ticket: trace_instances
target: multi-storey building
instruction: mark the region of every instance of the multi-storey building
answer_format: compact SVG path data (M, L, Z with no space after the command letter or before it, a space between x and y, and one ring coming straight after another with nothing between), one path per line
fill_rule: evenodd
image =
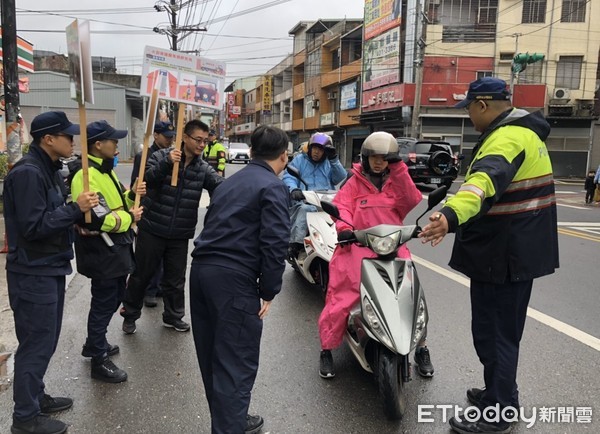
M405 0L397 17L402 24L387 31L387 35L372 37L375 41L373 70L383 76L392 74L389 84L371 86L367 74L370 67L370 39L365 40L365 71L363 77L361 121L375 129L393 129L396 134L411 134L418 137L441 139L449 142L459 151L468 156L478 137L466 113L451 107L463 98L470 82L481 76L497 76L512 84L514 105L529 110L543 110L553 129L547 143L557 176L582 176L590 165L599 163L600 155L594 157L590 151L595 121L594 108L596 100L600 34L591 24L592 18L600 16L600 3L583 0ZM382 70L380 51L388 45L388 40L395 41L394 33L399 28L403 34L398 78L389 70ZM379 22L385 14L391 15L393 9L385 9L381 2L366 0L365 39L369 35L368 29ZM517 54L542 54L544 60L529 64L521 73L513 74L513 59ZM427 25L421 24L418 6L426 4ZM422 83L419 82L415 64L422 67ZM381 9L369 17L369 11L375 9L374 3ZM415 93L421 97L415 102ZM418 112L412 117L412 109Z
M358 152L353 151L353 142L359 150L360 145L371 130L360 125L359 116L359 82L361 67L362 45L362 19L322 19L315 22L300 21L289 33L294 36L293 66L292 125L293 137L299 143L309 138L312 133L319 131L330 134L340 154L341 161L347 165Z

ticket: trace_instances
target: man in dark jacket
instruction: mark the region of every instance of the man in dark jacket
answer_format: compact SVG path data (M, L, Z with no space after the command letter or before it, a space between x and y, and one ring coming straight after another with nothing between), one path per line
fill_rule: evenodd
M173 140L176 134L174 127L171 122L167 121L156 122L154 129L154 142L148 150L148 158L155 152L161 149L166 149L172 146ZM160 288L160 284L163 274L162 262L157 268L149 284L145 291L144 304L147 307L157 307L157 295L162 295ZM133 167L131 175L131 181L130 186L133 187L138 176L141 162L142 153L140 150L134 157Z
M125 191L113 170L113 161L119 139L126 137L127 130L116 130L105 121L91 122L87 127L87 137L90 190L96 191L100 197L100 205L92 210L92 222L87 224L83 219L78 223L75 245L78 272L91 279L91 292L92 296L87 325L87 338L82 350L82 356L91 358L91 378L110 383L118 383L127 380L127 373L115 365L109 357L119 352L119 347L108 343L106 337L107 328L113 315L118 309L123 297L127 277L135 268L133 249L134 234L131 225L142 217L142 207L133 208L135 194L130 191ZM82 170L74 174L71 185L71 192L76 195L83 190L83 181ZM141 182L138 190L142 195L144 186Z
M12 433L30 433L53 434L64 433L68 426L59 420L48 418L46 414L71 408L73 401L69 398L54 398L46 394L43 379L50 360L56 348L61 330L65 292L65 276L72 272L70 261L73 257L72 243L73 239L72 226L88 211L98 204L98 195L92 192L82 192L71 204L65 204L66 190L58 171L63 165L58 159L70 157L73 150L73 136L80 134L79 125L72 124L63 112L47 112L37 116L32 122L30 133L33 138L28 154L17 163L5 178L4 191L4 211L8 244L8 253L6 261L7 279L10 304L14 314L15 328L19 344L15 357L13 394L14 402Z
M462 185L456 195L448 200L439 213L435 212L419 237L437 246L448 232L456 232L450 266L468 276L471 281L472 332L475 349L484 368L485 389L473 388L467 391L467 399L491 419L495 406L512 418L519 409L518 389L516 381L519 347L534 279L554 272L559 265L558 256L557 213L551 162L544 141L549 135L550 127L541 114L512 108L505 81L486 76L471 83L466 98L455 107L465 107L477 131L482 133L473 151L473 158ZM510 432L511 422L497 415L499 422L490 422L483 416L471 423L461 415L450 419L451 428L460 433Z
M252 159L249 165L226 180L215 192L205 218L204 228L196 240L190 277L190 292L191 314L195 344L206 395L210 408L213 434L258 432L264 424L261 416L248 416L251 391L257 374L262 330L262 320L267 313L273 299L280 292L290 229L289 208L290 203L288 189L278 177L287 164L287 151L288 139L284 131L274 127L261 126L254 131L251 138Z
M189 331L189 324L182 320L185 312L185 297L184 290L188 248L188 240L194 236L196 226L199 204L203 188L211 194L223 180L201 157L208 135L208 125L198 120L192 120L185 125L183 137L183 150L172 148L160 150L154 153L148 161L144 178L148 191L142 202L144 214L140 222L135 252L136 270L129 278L121 312L124 318L123 330L127 335L136 332L136 321L141 315L145 289L162 259L164 270L164 275L161 283L164 304L163 321L164 326L183 332ZM177 186L171 187L171 178L174 162L180 162Z

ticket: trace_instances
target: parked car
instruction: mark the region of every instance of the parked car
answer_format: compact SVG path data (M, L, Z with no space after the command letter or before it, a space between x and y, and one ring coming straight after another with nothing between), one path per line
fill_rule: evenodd
M453 152L450 144L446 142L425 140L418 140L414 138L407 138L401 137L397 139L399 147L399 155L408 167L409 173L415 183L434 184L438 186L446 185L449 188L458 175L460 168L460 162L463 156Z
M229 144L227 160L228 163L232 163L238 161L245 162L243 163L248 164L250 160L250 156L249 147L246 143L234 142Z

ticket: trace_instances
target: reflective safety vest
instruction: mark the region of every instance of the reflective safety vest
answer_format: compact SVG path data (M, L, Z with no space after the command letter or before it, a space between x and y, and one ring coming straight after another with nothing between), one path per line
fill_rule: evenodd
M211 166L217 171L224 172L225 168L226 160L226 156L227 152L224 146L220 142L216 141L211 144L207 145L204 150L204 158L208 163Z
M552 166L544 141L551 129L540 113L530 114L523 110L514 109L498 118L481 137L473 152L473 157L463 184L456 195L449 199L442 210L457 233L450 265L473 279L488 282L503 283L508 279L512 281L528 280L552 273L558 266L558 247L556 205Z

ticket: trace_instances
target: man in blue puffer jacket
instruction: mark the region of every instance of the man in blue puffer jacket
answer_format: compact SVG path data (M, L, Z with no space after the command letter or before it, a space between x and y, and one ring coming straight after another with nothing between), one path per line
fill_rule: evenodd
M315 133L310 138L307 153L296 156L289 165L299 171L301 177L308 185L306 190L331 190L346 178L347 172L339 160L337 153L330 136L324 133ZM301 181L286 172L283 177L284 182L290 191L290 196L293 202L290 209L291 225L290 244L288 253L290 257L296 257L303 247L303 240L307 233L307 212L316 212L316 207L303 202L304 196L302 192L304 186Z

